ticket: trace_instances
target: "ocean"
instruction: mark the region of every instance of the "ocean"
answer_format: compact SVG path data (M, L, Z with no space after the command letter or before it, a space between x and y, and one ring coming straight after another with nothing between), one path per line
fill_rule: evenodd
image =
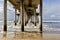
M60 32L60 22L43 22L43 31L46 32ZM13 21L8 21L7 24L7 26L9 26L13 24L15 22ZM1 28L4 24L3 21L0 21L0 26Z
M7 21L7 26L9 26L15 22L13 21ZM2 21L0 21L0 26L4 25L4 22Z
M60 22L43 22L43 31L46 32L51 32L60 33Z

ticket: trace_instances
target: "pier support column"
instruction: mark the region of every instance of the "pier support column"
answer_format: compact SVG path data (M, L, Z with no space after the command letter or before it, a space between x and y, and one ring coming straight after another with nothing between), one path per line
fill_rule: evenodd
M36 9L34 9L34 24L36 27Z
M40 32L42 32L42 0L40 0L40 21L41 19L40 28Z
M22 2L21 1L22 8L21 12L22 10L22 24L21 27L22 25L21 29L23 33L24 31L24 15L23 6L24 8L23 4L23 0L21 0Z
M17 25L16 22L16 17L17 9L15 7L15 13L14 17L15 15L14 19L15 27Z
M7 29L7 0L4 0L4 30L6 33Z

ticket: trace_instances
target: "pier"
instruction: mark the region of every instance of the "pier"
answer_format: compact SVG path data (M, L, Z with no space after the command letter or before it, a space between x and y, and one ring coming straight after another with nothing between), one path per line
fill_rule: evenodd
M42 0L4 0L4 25L3 28L0 33L2 35L0 37L1 40L8 40L9 39L9 40L37 40L37 39L40 40L41 39L42 40ZM11 5L13 5L14 11L16 12L14 13L14 23L11 25L10 26L7 26L9 24L7 23L8 21L7 21L7 1L11 3ZM38 8L38 5L41 5L39 6L40 8L39 8L40 10L38 10L39 11L39 13L36 12L37 7ZM36 16L38 16L38 21L36 21ZM17 18L17 16L19 17ZM10 37L10 36L12 36ZM18 12L17 11L18 11ZM12 37L12 38L11 37ZM41 38L40 37L41 37Z
M43 24L43 22L60 22L60 21L48 21L46 20L46 21L44 21L42 20L42 13L43 13L42 8L43 7L43 0L4 0L4 7L3 10L4 10L4 19L3 19L4 20L3 22L5 23L3 23L4 25L2 27L0 27L0 40L60 40L60 32L58 33L56 31L53 32L53 31L51 32L50 31L48 32L48 31L43 31L43 29L45 30L46 29L47 30L48 29L48 30L51 29L51 30L58 30L59 31L60 29L57 29L55 28L55 29L48 27L48 25L42 25ZM14 14L14 22L13 23L11 23L11 25L8 26L8 22L11 22L7 20L7 18L8 16L7 15L8 12L7 12L8 10L7 10L7 7L8 5L7 4L8 4L8 1L13 7L12 7L14 9L14 13L13 13ZM39 10L38 10L39 12L36 11L38 9L38 6L39 6ZM2 21L1 22L2 23ZM12 21L11 21L12 22ZM55 33L54 33L55 32Z
M6 31L7 32L7 28L8 26L7 26L7 1L9 1L12 4L14 9L15 9L15 13L14 14L15 14L15 18L14 18L14 25L12 27L15 27L16 26L17 27L18 25L20 25L21 30L23 32L25 31L25 28L26 26L29 22L30 21L30 23L31 23L34 25L31 29L33 29L33 27L37 27L37 24L36 24L36 17L37 15L36 15L36 10L39 4L40 5L40 10L38 10L40 12L38 14L39 16L38 18L39 18L39 21L38 21L39 23L38 24L39 24L39 28L38 29L40 30L39 32L42 32L42 0L4 0L4 31ZM16 16L20 17L17 19ZM31 20L34 20L31 22ZM18 9L18 12L17 12ZM34 31L34 30L31 30ZM19 20L17 21L17 20ZM18 12L19 12L19 13ZM33 17L32 16L33 16ZM30 28L30 27L29 28ZM28 31L28 30L27 30ZM36 30L35 31L36 31Z

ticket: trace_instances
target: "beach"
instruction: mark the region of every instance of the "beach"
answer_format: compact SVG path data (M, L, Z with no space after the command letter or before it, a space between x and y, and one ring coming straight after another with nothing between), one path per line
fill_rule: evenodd
M50 23L52 22L48 23L44 23L43 29L43 33L35 32L23 32L19 31L21 32L17 31L13 31L13 27L11 25L10 29L9 26L10 25L14 22L10 23L12 22L7 22L10 24L8 26L9 30L11 30L6 32L1 31L0 34L0 40L60 40L60 29L59 28L60 24L59 26L60 23L55 24L57 23ZM27 29L25 30L30 30L28 29ZM2 25L1 24L1 26L2 26ZM53 26L54 25L56 26ZM2 29L3 29L3 28L2 27ZM19 28L19 30L20 30L20 29Z
M44 33L43 36L43 40L60 40L60 34L52 33Z
M60 34L57 34L53 33L55 34L51 33L35 33L23 32L15 32L17 33L12 32L8 32L4 34L3 33L0 37L0 40L60 40Z

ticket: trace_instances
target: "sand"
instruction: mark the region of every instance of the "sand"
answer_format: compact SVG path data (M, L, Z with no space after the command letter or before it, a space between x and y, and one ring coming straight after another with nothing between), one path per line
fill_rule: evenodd
M10 32L6 33L0 33L1 35L0 36L0 40L60 40L60 34L50 33L35 33L23 32Z

